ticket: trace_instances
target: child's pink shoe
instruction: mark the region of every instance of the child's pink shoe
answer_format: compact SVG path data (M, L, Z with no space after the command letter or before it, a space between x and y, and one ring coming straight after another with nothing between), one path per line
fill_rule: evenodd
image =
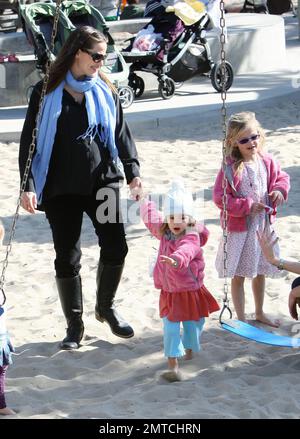
M2 54L0 54L0 63L4 63L4 62L7 57L8 56L6 56Z

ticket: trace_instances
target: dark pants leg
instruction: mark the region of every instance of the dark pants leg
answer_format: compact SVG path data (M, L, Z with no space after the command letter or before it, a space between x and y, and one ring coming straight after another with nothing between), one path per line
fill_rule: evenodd
M85 211L93 223L98 240L99 247L101 248L100 255L100 260L105 264L114 266L119 265L123 265L128 251L125 235L124 226L120 210L120 195L118 185L114 186L111 186L100 189L85 207ZM97 201L96 197L100 198Z
M61 196L53 199L45 203L45 212L51 228L56 256L54 264L56 273L56 282L60 300L67 324L67 332L66 336L60 344L60 347L67 350L78 349L84 332L84 327L82 319L83 310L82 303L82 294L81 281L79 273L81 267L80 262L81 257L80 240L81 229L84 209L83 208L82 197L68 196Z
M6 407L5 394L5 377L6 371L8 366L0 366L0 409L2 409Z
M109 221L103 221L103 215L101 215L101 207L107 205L107 199L96 199L96 193L92 196L81 196L73 195L57 197L45 203L45 212L52 231L54 246L56 254L55 264L56 276L63 279L77 277L81 267L80 262L81 256L80 239L83 215L85 211L93 223L98 240L99 245L101 248L100 259L104 265L111 267L116 267L117 272L115 278L118 279L114 284L114 290L107 293L111 298L111 306L120 280L120 266L123 266L128 249L126 242L124 227L119 210L119 190L117 186L110 188L103 188L107 191L110 210L114 211L109 217ZM109 272L114 276L113 271Z
M80 238L84 208L84 197L70 195L57 197L45 203L45 213L51 227L56 258L54 264L57 278L68 278L77 276L80 271L81 247L80 249L81 242Z
M100 258L97 271L97 277L96 281L97 285L95 313L97 320L108 323L113 333L118 336L124 338L132 337L134 334L133 330L127 322L117 312L114 306L114 300L121 277L125 259L128 249L125 236L124 226L121 218L119 192L118 188L109 187L99 191L97 195L99 199L97 203L97 210L93 206L86 211L94 225L101 249Z
M97 219L97 212L99 213L102 204L106 203L106 200L96 200L96 195L90 196L79 196L73 195L57 197L52 200L45 203L45 212L52 231L54 246L56 254L55 265L56 274L58 278L65 278L77 276L80 271L81 247L81 241L80 239L83 215L85 211L93 223L93 225L98 239L98 243L101 248L100 257L101 261L105 264L114 265L123 265L128 249L126 241L124 227L119 210L119 188L110 188L113 202L112 210L115 209L115 214L110 215L110 222L100 223ZM98 219L102 219L100 214Z

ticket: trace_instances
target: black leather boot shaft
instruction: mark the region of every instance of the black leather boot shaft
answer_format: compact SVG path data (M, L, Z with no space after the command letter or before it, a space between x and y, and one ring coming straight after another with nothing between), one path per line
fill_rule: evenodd
M96 319L102 322L107 322L109 325L113 334L123 338L129 338L133 336L134 332L130 325L118 314L114 306L114 299L121 277L124 266L124 264L115 266L111 265L105 265L100 261L98 266L97 275L97 298L95 312Z
M78 349L84 332L84 327L82 319L83 308L82 299L82 291L81 278L79 275L71 278L56 278L56 283L62 307L67 323L67 332L66 336L60 344L61 349L71 350L74 349Z

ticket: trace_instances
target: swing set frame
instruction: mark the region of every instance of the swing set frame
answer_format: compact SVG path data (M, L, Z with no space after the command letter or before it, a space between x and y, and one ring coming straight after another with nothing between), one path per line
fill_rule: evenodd
M221 32L220 36L221 84L221 96L222 104L221 108L222 142L222 164L224 172L223 185L223 195L222 199L224 215L223 240L223 245L224 263L223 306L219 316L219 321L221 328L246 338L259 342L276 346L293 347L300 347L300 339L293 337L287 337L272 333L267 332L243 322L236 320L232 320L232 312L229 305L228 291L227 264L228 219L227 200L227 188L228 184L225 171L226 165L226 126L227 114L226 99L227 95L226 86L226 53L225 49L226 39L225 30L226 26L225 17L225 4L224 0L220 0L220 9L221 13L220 24ZM43 103L49 81L50 61L51 57L48 56L41 95L36 120L36 125L32 133L32 137L24 174L21 181L20 190L15 213L13 219L6 248L6 253L3 261L2 272L0 278L0 291L2 294L2 306L6 301L6 296L4 291L5 277L11 251L21 204L22 196L24 192L28 178L35 149L39 123L41 116ZM53 51L55 39L57 32L60 11L62 0L56 0L56 8L54 18L49 51ZM229 314L230 322L224 320L223 317L226 310Z
M221 33L220 37L221 51L221 83L222 89L221 94L222 104L221 111L223 136L222 143L222 157L223 179L223 193L222 197L223 211L223 273L224 277L223 292L223 306L219 318L220 325L223 329L245 338L261 343L275 346L290 347L300 347L300 339L297 337L282 336L273 332L269 332L238 320L232 319L232 312L229 305L228 290L227 264L228 254L227 248L228 240L228 208L227 191L228 183L226 175L226 122L227 118L226 97L227 94L225 86L225 63L226 59L225 44L225 7L224 0L220 0L220 4L221 16L220 21ZM222 319L226 311L229 315L229 321Z

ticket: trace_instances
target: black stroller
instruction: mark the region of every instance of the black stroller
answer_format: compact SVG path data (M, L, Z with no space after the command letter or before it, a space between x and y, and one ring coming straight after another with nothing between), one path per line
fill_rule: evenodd
M129 107L134 100L134 94L131 88L127 85L127 81L129 73L129 68L122 56L115 46L104 19L98 10L82 0L72 1L66 1L62 2L62 7L59 11L58 29L55 40L53 52L50 51L51 44L51 37L56 9L56 5L54 2L44 3L39 2L28 5L20 5L20 9L23 26L25 32L28 40L34 47L36 58L36 67L43 75L46 69L47 59L54 60L62 46L72 31L78 27L84 25L89 25L96 28L106 35L108 39L107 56L106 62L102 69L117 89L123 109ZM28 89L27 97L29 99L33 86Z
M294 6L291 0L245 0L243 7L240 12L247 13L263 13L267 14L267 13L276 15L280 15L291 10L293 11L294 16L296 16Z
M145 86L142 78L135 73L139 71L152 73L158 77L158 89L159 93L163 99L170 99L174 94L176 89L185 81L197 75L210 77L212 85L216 91L221 92L222 88L222 67L220 62L215 64L212 59L209 45L205 37L206 30L210 25L210 17L205 11L198 22L190 26L186 26L170 48L169 39L164 38L161 42L159 48L153 51L139 52L135 52L131 51L132 43L122 54L126 62L131 63L128 84L134 91L135 97L139 97L143 94ZM227 91L232 85L234 76L232 67L230 63L226 61L225 68L225 87ZM158 17L154 17L150 22L155 24L155 20L170 20L172 13L166 13ZM163 51L163 56L160 60L157 55Z

